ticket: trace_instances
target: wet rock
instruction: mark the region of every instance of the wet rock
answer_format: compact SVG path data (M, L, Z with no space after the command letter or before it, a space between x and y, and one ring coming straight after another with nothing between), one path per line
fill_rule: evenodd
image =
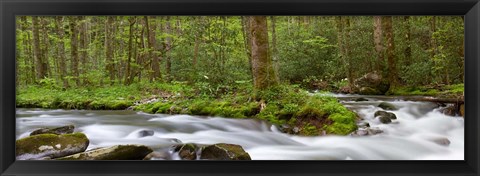
M361 97L354 100L355 101L357 102L362 101L370 101L368 99Z
M377 106L385 110L398 110L398 108L397 108L392 104L385 102L383 102L381 103Z
M16 141L16 157L18 160L41 159L46 157L51 158L57 158L70 155L81 152L85 151L89 144L88 138L82 133L75 133L71 134L58 135L54 134L40 134L20 139Z
M154 152L156 151L152 152L144 157L143 160L170 160L171 158L169 154L165 152Z
M69 126L64 126L56 128L44 128L38 129L29 134L31 135L30 136L41 134L54 134L58 135L65 134L70 134L74 132L74 128L76 128L72 125L67 125Z
M379 134L384 132L383 131L377 128L372 128L368 127L368 128L359 129L355 131L355 132L350 135L355 136L366 136Z
M447 106L440 109L439 111L444 114L450 116L455 116L457 114L455 105L451 104L447 105Z
M248 153L244 151L244 149L239 145L231 144L219 143L213 145L207 146L203 148L201 154L200 159L215 160L251 160L251 159Z
M359 129L357 130L350 135L354 136L367 136L368 135L368 131L365 129Z
M391 123L392 122L390 118L386 116L379 116L378 118L381 123L386 124Z
M379 95L383 94L378 90L370 87L363 87L359 88L359 89L358 93L362 95Z
M149 136L153 136L154 135L154 131L152 130L142 130L138 132L140 138Z
M151 148L141 145L115 145L115 146L103 148L100 148L72 155L56 159L59 160L141 160L145 158L149 154L153 152Z
M460 116L464 117L465 113L465 106L466 105L462 104L461 103L459 112Z
M431 141L439 145L445 146L449 146L451 142L450 141L448 138L436 138L438 139L434 139Z
M367 130L369 135L374 135L378 134L383 133L383 130L381 130L378 128L368 128Z
M383 111L376 111L374 115L374 117L384 116L389 118L392 119L397 119L396 115L394 113Z
M370 127L370 124L367 122L361 122L357 123L357 125L358 128L363 128Z
M181 159L186 160L195 160L197 158L197 154L196 149L197 151L197 146L195 144L189 143L188 144L184 144L179 147L178 152Z

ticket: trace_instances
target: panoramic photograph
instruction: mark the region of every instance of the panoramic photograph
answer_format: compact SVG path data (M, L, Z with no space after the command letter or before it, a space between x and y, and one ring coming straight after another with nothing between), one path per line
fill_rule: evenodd
M17 160L464 160L465 133L464 106L464 16L16 16L16 130L15 155Z

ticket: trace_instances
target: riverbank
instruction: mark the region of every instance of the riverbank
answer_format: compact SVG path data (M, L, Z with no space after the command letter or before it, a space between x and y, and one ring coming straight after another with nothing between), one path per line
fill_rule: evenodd
M326 134L346 135L356 130L356 114L344 107L335 97L317 95L311 96L304 90L296 86L288 85L281 85L262 92L254 92L249 83L237 82L235 86L220 86L216 87L206 84L187 85L183 83L176 82L171 84L159 83L155 84L151 83L135 84L128 86L120 86L89 88L66 89L44 86L31 86L17 89L17 107L24 108L69 109L114 110L119 110L129 108L148 113L181 114L215 116L231 118L253 118L265 120L280 127L286 133L311 136Z

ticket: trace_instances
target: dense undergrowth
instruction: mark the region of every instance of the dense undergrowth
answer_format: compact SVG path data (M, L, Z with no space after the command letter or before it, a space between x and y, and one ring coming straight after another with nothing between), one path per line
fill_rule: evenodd
M253 118L265 120L273 124L284 126L283 130L288 133L304 135L336 134L345 135L356 130L356 114L347 109L338 102L336 98L325 95L310 95L304 90L297 86L287 85L276 86L268 90L255 92L249 83L238 82L233 86L212 86L208 84L201 84L189 85L178 82L168 84L164 83L140 83L127 86L117 86L64 89L46 86L38 86L20 87L17 91L17 107L28 108L41 108L84 109L101 110L105 109L114 110L125 109L132 106L134 110L150 113L179 114L184 114L225 117L232 118Z

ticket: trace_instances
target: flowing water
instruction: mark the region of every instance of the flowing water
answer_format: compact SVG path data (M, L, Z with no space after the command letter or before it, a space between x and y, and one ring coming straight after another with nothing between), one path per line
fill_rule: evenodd
M342 136L325 136L311 137L297 136L281 133L276 127L261 121L250 119L232 119L216 117L206 117L183 115L146 114L141 112L125 111L56 110L34 109L17 109L16 129L17 139L28 136L33 130L43 127L56 127L71 124L75 125L75 131L85 133L90 140L89 149L120 144L141 144L151 146L154 150L170 154L168 159L179 159L168 150L172 145L182 143L212 144L217 143L228 143L241 145L250 155L253 160L431 160L464 160L464 119L460 117L452 117L441 114L435 103L403 101L396 98L381 96L365 96L369 101L356 102L350 100L361 96L341 95L336 95L345 106L355 111L364 121L369 123L371 129L382 130L383 132L375 135L361 136L356 135ZM390 111L398 118L389 124L382 124L372 115L379 110L378 104L385 101L397 106L398 110Z

